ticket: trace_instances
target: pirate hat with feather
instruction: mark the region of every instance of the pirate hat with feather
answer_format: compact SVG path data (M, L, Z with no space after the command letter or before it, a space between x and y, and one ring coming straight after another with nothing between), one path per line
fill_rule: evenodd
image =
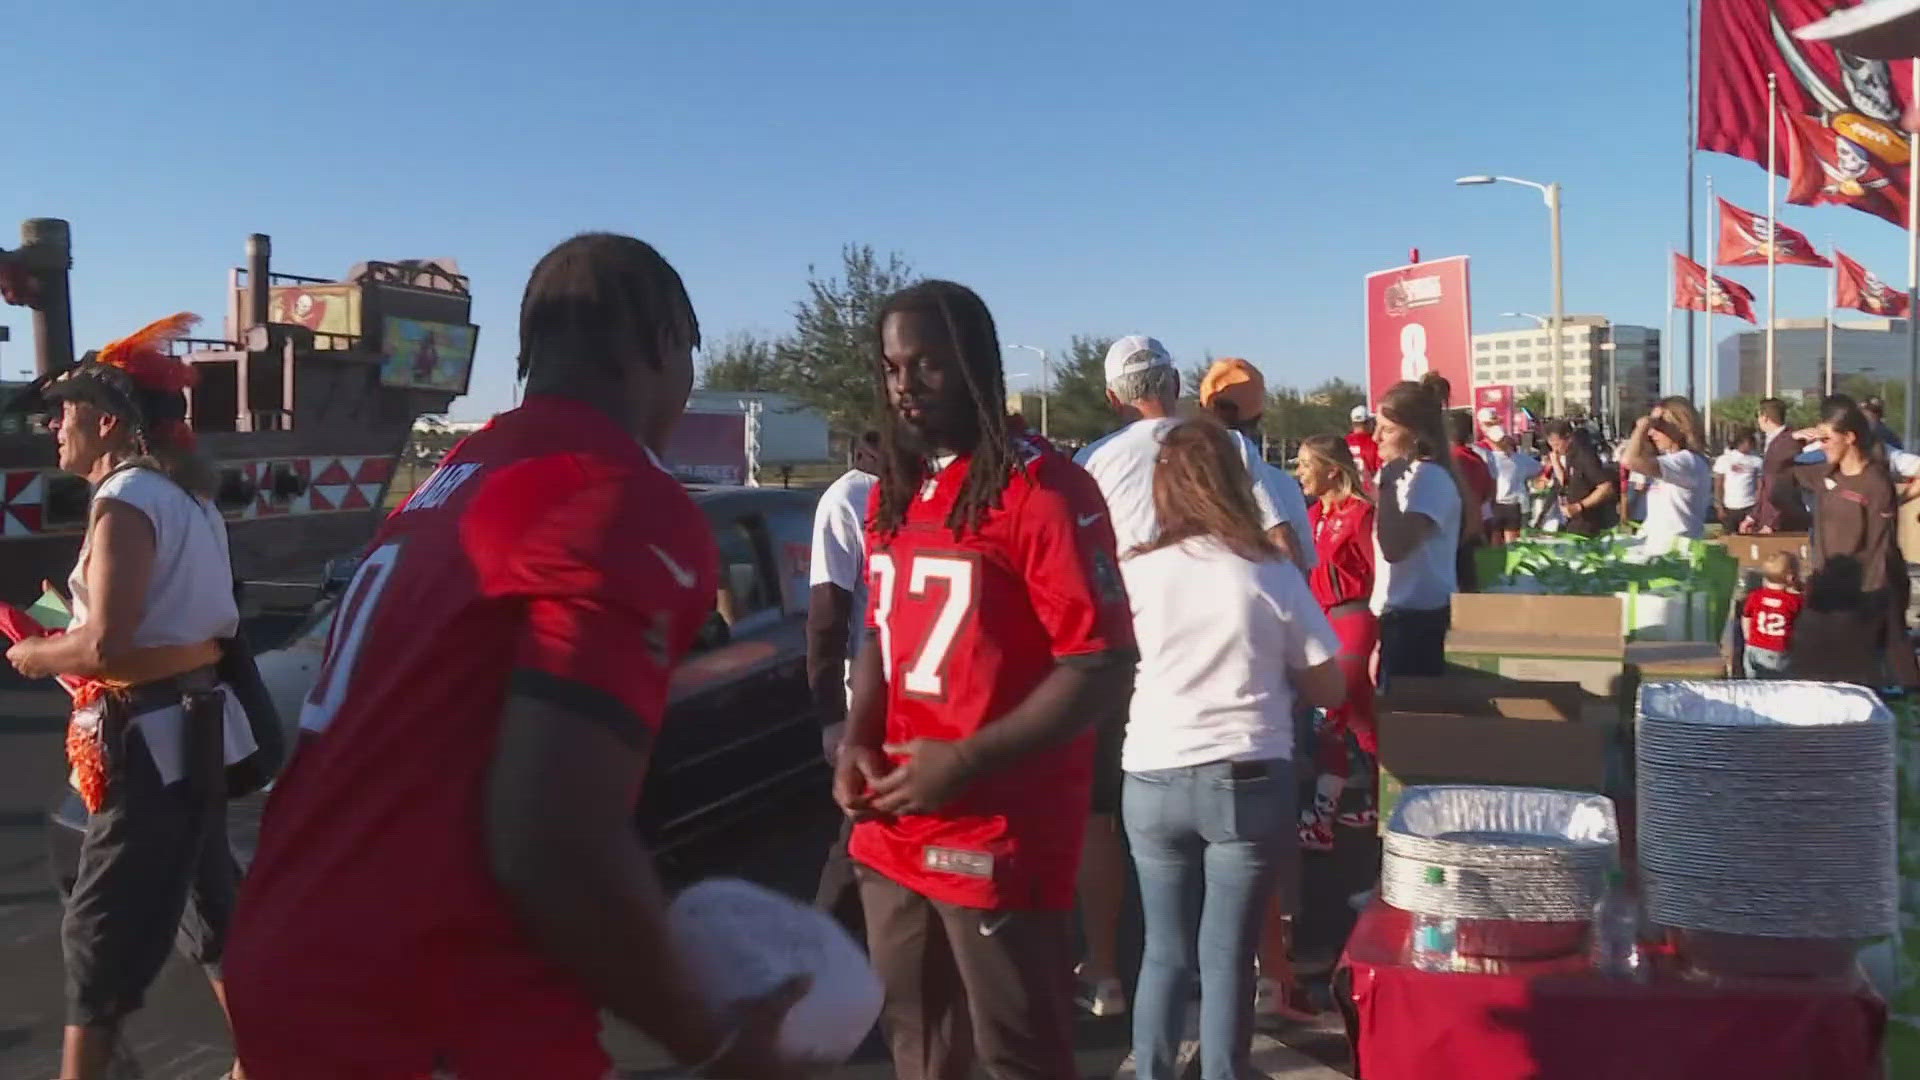
M200 320L195 314L181 313L157 321L88 355L67 370L43 376L10 402L9 411L44 412L67 400L88 403L127 422L142 439L162 433L178 441L187 437L184 421L187 414L186 389L193 385L198 375L189 363L171 353L171 343L186 336Z

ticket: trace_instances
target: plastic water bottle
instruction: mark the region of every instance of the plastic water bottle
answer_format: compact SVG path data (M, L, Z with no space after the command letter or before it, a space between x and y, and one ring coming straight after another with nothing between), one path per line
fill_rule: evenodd
M1645 956L1641 941L1642 920L1639 900L1626 890L1622 871L1615 869L1609 872L1607 890L1595 907L1591 925L1590 952L1593 967L1603 975L1643 982L1648 974Z
M1453 971L1457 965L1458 926L1455 918L1416 912L1413 916L1411 932L1410 957L1412 965L1419 970L1442 972ZM1444 885L1445 871L1440 866L1429 866L1423 874L1427 885Z

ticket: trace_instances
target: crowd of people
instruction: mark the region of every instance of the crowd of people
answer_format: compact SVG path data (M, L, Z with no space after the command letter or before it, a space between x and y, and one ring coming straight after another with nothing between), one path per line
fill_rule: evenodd
M1302 1012L1288 953L1306 853L1331 851L1341 829L1372 829L1375 692L1394 679L1442 675L1452 596L1474 587L1475 550L1541 526L1591 535L1633 518L1650 544L1700 537L1714 506L1736 532L1813 528L1808 570L1778 559L1746 604L1745 663L1757 673L1920 684L1905 633L1906 574L1894 541L1895 473L1916 474L1868 410L1835 396L1813 430L1788 432L1777 401L1714 462L1691 403L1665 398L1613 449L1564 419L1522 436L1451 404L1444 378L1398 383L1352 413L1352 430L1306 438L1288 471L1262 453L1263 375L1244 359L1215 362L1187 407L1174 357L1151 336L1120 338L1104 361L1115 431L1068 457L1008 413L998 336L987 304L967 287L935 279L888 297L872 331L880 423L854 441L853 466L818 502L807 629L809 679L844 825L816 897L863 938L886 993L880 1029L905 1080L1073 1077L1074 1009L1131 1016L1137 1075L1173 1077L1192 988L1198 985L1202 1077L1244 1077L1256 1015ZM295 752L270 798L255 861L237 895L219 824L232 768L259 752L218 660L237 623L223 527L193 458L178 362L154 346L101 356L46 388L63 468L95 482L94 514L73 580L70 632L13 646L7 658L23 675L103 678L115 689L69 736L77 772L91 763L98 789L64 933L70 1007L63 1078L115 1076L124 1018L139 1006L181 919L232 1020L238 1077L603 1077L602 1012L645 1031L696 1076L801 1076L776 1036L804 981L719 1013L697 991L666 927L663 891L631 821L674 668L711 612L716 554L702 517L656 456L687 402L700 326L677 272L650 246L628 237L590 233L562 243L536 265L522 299L519 366L527 400L462 443L382 527L342 598ZM1129 873L1139 885L1146 947L1128 1000L1117 937Z

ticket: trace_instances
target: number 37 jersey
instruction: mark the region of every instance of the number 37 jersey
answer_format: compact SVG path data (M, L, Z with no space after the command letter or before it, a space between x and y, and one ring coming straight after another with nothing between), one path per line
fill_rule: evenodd
M1130 612L1118 569L1113 530L1098 486L1086 472L1036 438L1017 435L1017 470L979 528L956 533L946 522L965 481L970 457L957 457L926 480L893 536L874 530L880 493L876 488L868 516L868 626L877 636L887 680L886 742L963 739L1017 707L1060 663L1095 662L1134 652ZM857 860L924 895L950 904L993 909L1070 907L1079 849L1089 808L1094 732L1092 723L1078 737L974 781L954 802L933 815L877 819L857 826L850 849Z

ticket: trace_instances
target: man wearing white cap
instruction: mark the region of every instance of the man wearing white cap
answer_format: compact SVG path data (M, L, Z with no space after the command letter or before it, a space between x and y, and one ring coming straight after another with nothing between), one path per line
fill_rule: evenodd
M1121 557L1159 534L1159 524L1153 501L1153 478L1164 434L1180 422L1175 415L1182 379L1164 345L1149 336L1129 335L1112 343L1104 362L1107 399L1124 426L1082 449L1073 459L1094 477L1106 501ZM1119 755L1125 720L1124 713L1101 724L1091 820L1086 839L1078 883L1089 954L1080 974L1089 987L1085 1005L1097 1016L1117 1015L1128 1008L1116 970L1119 920L1129 866L1118 828L1121 773ZM1290 530L1267 489L1254 480L1252 490L1264 529L1282 534L1277 539L1291 555L1300 550L1295 541L1306 525ZM1251 456L1245 462L1251 479L1260 476ZM1236 439L1250 456L1251 445Z
M1345 439L1351 453L1369 483L1378 474L1381 465L1378 446L1373 434L1374 417L1365 403L1352 407L1349 416L1351 429Z

